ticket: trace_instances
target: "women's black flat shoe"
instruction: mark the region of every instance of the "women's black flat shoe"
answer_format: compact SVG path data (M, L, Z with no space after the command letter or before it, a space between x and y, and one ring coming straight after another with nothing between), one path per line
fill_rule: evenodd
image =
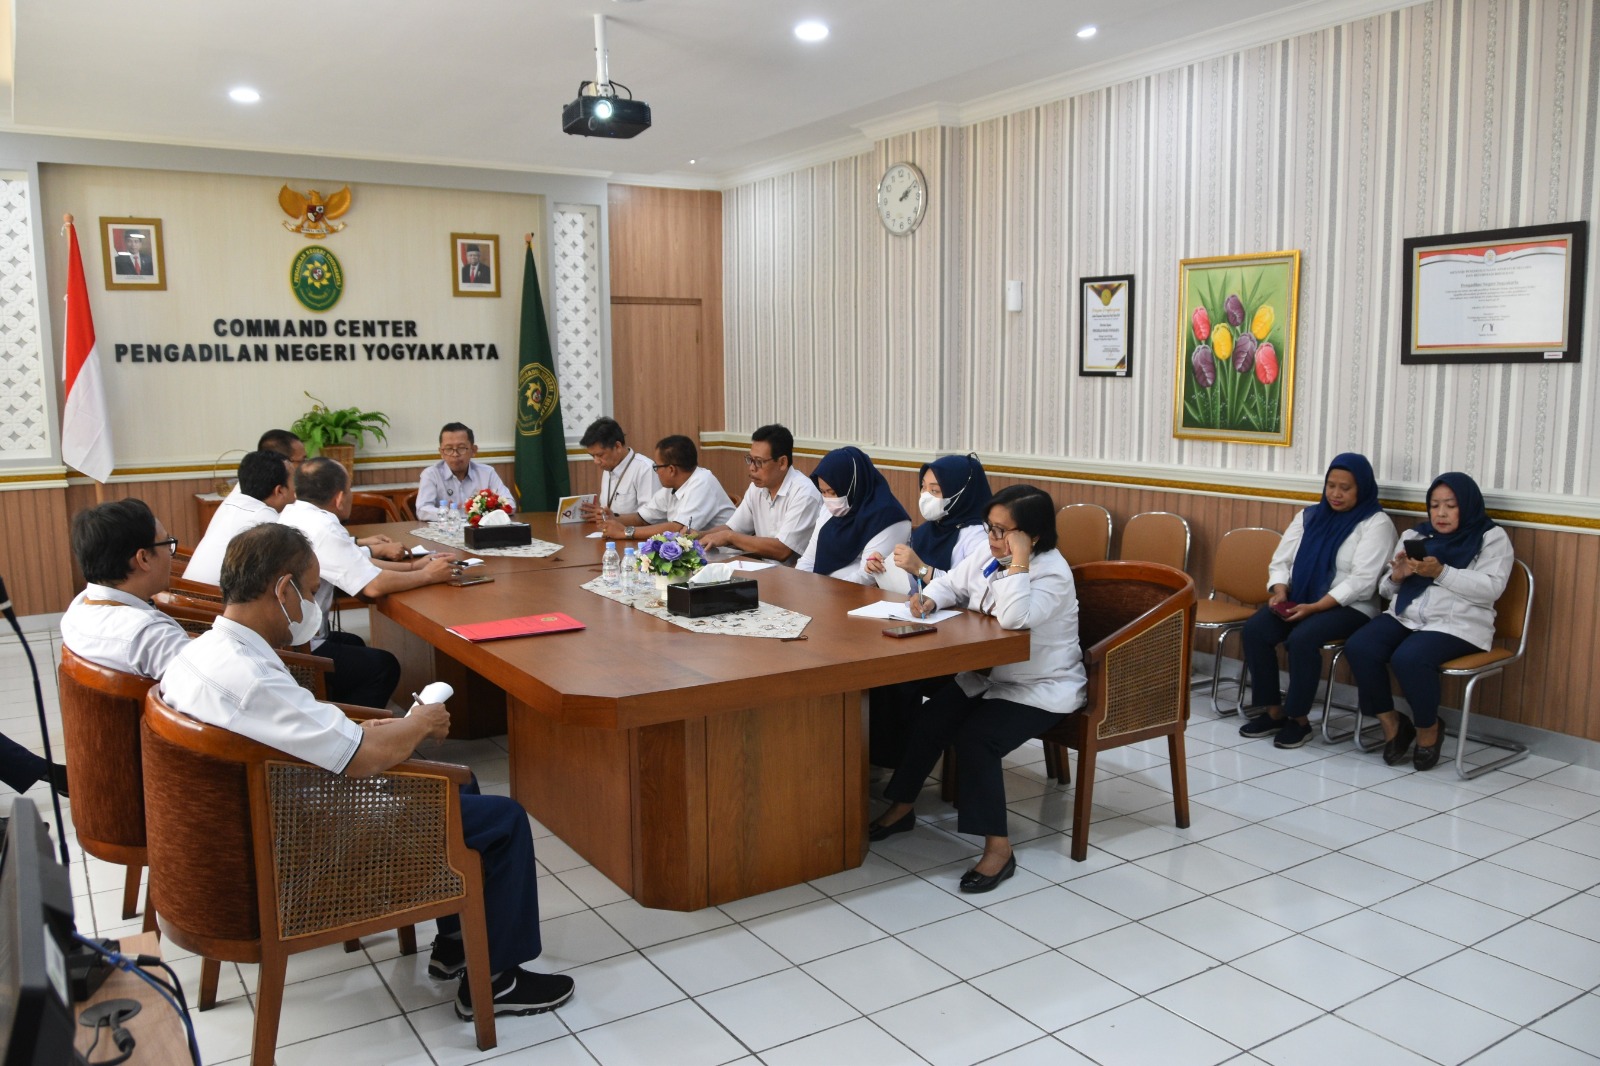
M1014 852L999 872L993 875L985 875L977 872L975 868L963 875L959 887L961 892L970 894L985 893L991 891L1004 881L1013 876L1016 870L1016 862Z
M913 811L906 814L894 823L869 825L869 842L880 842L895 834L909 832L915 827L915 815Z
M1420 771L1430 770L1439 762L1444 735L1441 727L1435 743L1428 745L1417 743L1413 752L1413 765L1415 770Z
M1397 765L1404 760L1416 736L1415 727L1409 718L1401 716L1395 736L1386 742L1383 748L1383 758L1386 764L1392 766Z

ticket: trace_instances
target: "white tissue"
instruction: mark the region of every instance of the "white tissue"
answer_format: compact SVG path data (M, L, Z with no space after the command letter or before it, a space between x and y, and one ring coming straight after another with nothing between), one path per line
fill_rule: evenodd
M496 509L485 514L477 524L482 527L502 526L512 524L510 516L502 510Z
M732 566L725 563L713 563L705 566L693 574L689 581L689 585L702 585L725 582L733 579L735 571Z

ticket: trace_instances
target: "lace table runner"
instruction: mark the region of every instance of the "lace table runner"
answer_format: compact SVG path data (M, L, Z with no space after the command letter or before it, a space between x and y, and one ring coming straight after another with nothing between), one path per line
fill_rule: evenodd
M604 587L602 578L596 578L580 586L585 590L625 604L682 628L698 632L748 637L791 638L800 636L811 620L809 616L763 602L756 610L729 613L699 618L671 614L664 606L651 606L656 594L654 588L631 596L621 590Z
M525 557L540 558L550 556L561 550L562 545L533 538L530 544L522 546L487 548L470 548L466 545L463 534L446 532L434 527L425 527L411 531L410 535L435 542L450 548L466 551L477 555L493 557Z

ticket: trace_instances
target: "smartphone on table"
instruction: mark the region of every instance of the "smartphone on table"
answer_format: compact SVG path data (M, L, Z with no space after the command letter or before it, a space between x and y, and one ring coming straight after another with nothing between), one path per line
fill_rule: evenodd
M937 631L937 626L921 623L910 623L886 628L882 631L885 636L896 638L904 638Z

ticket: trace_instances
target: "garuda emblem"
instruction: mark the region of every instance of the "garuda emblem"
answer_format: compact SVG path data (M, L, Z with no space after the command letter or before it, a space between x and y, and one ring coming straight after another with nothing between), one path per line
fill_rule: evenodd
M300 233L310 238L319 239L343 229L347 224L334 222L349 210L352 198L348 185L324 199L319 190L311 189L304 194L294 191L285 183L278 196L279 203L286 214L297 221L282 223L287 231Z

